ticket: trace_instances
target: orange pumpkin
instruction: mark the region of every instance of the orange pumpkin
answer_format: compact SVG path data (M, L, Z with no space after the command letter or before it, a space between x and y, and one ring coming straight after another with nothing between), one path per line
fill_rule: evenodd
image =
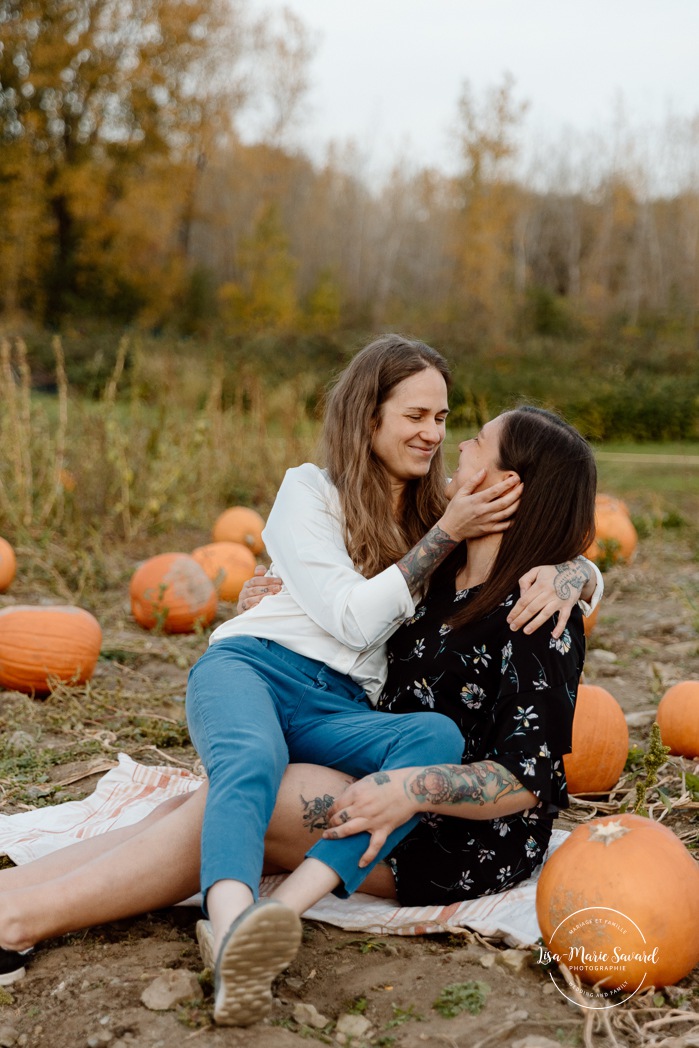
M189 555L182 553L164 553L153 557L142 563L133 574L130 584L130 597L133 616L140 625L149 630L159 625L165 632L182 633L194 631L198 624L205 625L211 622L217 610L217 596L215 587L200 564Z
M213 527L212 536L214 542L236 542L247 546L253 554L258 555L264 551L264 543L262 537L262 532L265 522L261 515L254 510L246 507L237 506L225 510L217 519Z
M4 592L12 582L16 573L16 559L14 551L12 547L8 541L0 536L0 592Z
M536 906L539 923L546 946L585 982L594 983L604 980L603 989L636 990L640 987L672 985L687 975L699 962L699 865L673 831L650 819L631 814L622 814L595 819L576 828L544 864L537 886Z
M604 688L594 685L581 684L578 690L572 732L572 751L563 758L569 793L593 793L609 791L618 781L627 759L629 744L629 732L622 708L614 697Z
M585 555L596 563L630 561L636 552L638 541L638 536L624 502L604 494L596 496L595 511L595 537Z
M68 683L81 684L90 679L94 671L101 647L102 631L96 619L86 610L73 606L26 606L18 605L0 610L0 683L3 687L29 693L45 694L50 692L52 678Z
M657 712L657 719L663 744L669 746L672 754L690 757L699 757L699 681L690 680L676 684L669 688L661 700Z
M599 614L600 605L598 604L590 614L591 615L583 617L583 625L585 637L588 639L596 625Z
M254 575L256 564L255 556L248 547L236 542L226 542L220 541L199 547L192 552L192 556L202 567L215 586L221 599L233 602L237 601L243 584Z

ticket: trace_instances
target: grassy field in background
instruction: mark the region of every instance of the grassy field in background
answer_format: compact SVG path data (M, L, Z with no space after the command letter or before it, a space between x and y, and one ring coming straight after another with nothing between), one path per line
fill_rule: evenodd
M619 496L629 501L632 514L644 515L660 520L668 516L679 515L688 525L699 526L699 442L637 443L628 442L616 443L595 445L598 469L598 487L600 491ZM466 431L450 431L445 444L445 456L451 470L457 461L459 442L473 434Z

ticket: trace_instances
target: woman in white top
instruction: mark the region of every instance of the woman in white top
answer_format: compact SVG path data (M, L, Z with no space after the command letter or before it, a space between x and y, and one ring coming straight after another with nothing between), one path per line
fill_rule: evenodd
M480 477L460 488L445 508L440 450L447 411L447 371L442 358L427 346L387 335L359 353L342 377L329 401L326 428L328 474L306 465L287 474L264 537L287 590L250 614L221 626L190 677L189 724L210 778L202 848L206 905L213 924L217 962L215 1016L220 1023L248 1024L266 1011L271 980L292 959L301 933L297 915L330 889L353 890L367 872L357 864L367 845L360 837L321 842L280 893L284 903L254 903L262 860L262 840L287 759L333 765L353 775L418 762L411 754L419 747L420 763L458 761L463 739L448 719L434 714L428 739L425 714L397 718L371 711L365 695L377 696L384 674L383 643L413 610L415 600L435 566L465 537L504 529L521 490L507 480L474 495ZM1 945L20 949L44 936L172 901L191 893L191 861L186 844L197 837L200 800L173 835L166 819L152 827L150 851L143 839L131 848L130 890L119 894L118 863L93 841L89 888L75 895L71 859L54 861L53 917L40 904L30 911L31 890L12 892L14 919L0 917ZM537 625L559 608L570 608L593 574L586 563L552 569L562 601L549 586L534 586L510 617L517 625L530 616ZM43 871L24 871L26 885L41 885ZM163 877L162 860L174 844L179 851ZM158 855L161 885L153 886L153 855ZM376 857L381 858L403 834L398 830Z

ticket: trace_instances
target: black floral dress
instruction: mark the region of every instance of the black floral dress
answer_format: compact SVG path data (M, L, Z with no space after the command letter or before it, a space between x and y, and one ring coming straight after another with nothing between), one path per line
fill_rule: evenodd
M549 840L555 813L568 804L562 756L570 751L573 714L585 647L581 610L575 608L561 639L552 639L553 620L530 635L510 629L505 617L520 595L516 592L485 618L456 630L446 621L475 594L476 589L457 591L452 578L434 587L389 643L387 681L377 708L398 714L432 709L454 719L464 735L463 764L492 758L508 770L540 800L532 809L492 820L470 820L434 814L425 815L418 826L397 846L388 860L395 874L399 901L404 905L446 903L496 893L528 877L541 862Z

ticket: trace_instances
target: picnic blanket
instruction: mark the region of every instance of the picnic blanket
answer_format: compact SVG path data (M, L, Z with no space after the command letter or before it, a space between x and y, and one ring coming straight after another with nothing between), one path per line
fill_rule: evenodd
M197 789L202 780L187 770L165 766L144 766L121 753L117 764L102 777L93 793L84 799L0 817L0 853L20 865L86 838L133 823L145 817L162 801ZM343 901L330 894L305 912L304 917L324 922L348 930L384 935L418 935L473 930L486 937L515 947L530 946L541 936L535 910L536 876L498 894L444 906L400 907L393 902L358 892ZM282 877L263 877L260 889L262 895L269 895ZM548 855L569 835L565 831L554 830ZM195 897L185 902L199 905L200 899Z

